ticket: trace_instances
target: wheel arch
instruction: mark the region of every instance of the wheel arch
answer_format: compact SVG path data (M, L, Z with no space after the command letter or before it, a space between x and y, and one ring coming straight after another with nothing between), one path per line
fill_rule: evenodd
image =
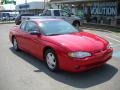
M55 53L55 51L52 47L48 46L46 46L45 48L44 46L43 53L43 59L45 59L45 54L46 50L50 49L54 51Z
M14 37L15 39L15 35L12 35L11 40L12 44L13 42Z
M47 46L44 48L43 55L43 57L48 68L49 69L53 72L55 72L59 71L59 62L58 57L55 51L55 49L51 48L53 47ZM45 54L47 50L49 50L50 49L55 56L56 60L56 66L54 70L50 69L50 66L49 68L45 59Z

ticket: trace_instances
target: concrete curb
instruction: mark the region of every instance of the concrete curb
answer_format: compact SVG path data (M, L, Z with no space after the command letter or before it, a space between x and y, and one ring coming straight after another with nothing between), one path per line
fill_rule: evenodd
M101 24L89 23L83 23L83 25L88 25L101 26L110 27L115 28L119 28L120 30L120 26L113 26L105 24Z
M115 26L110 26L110 25L100 25L101 24L85 23L82 26L84 27L84 26L89 28L95 28L98 29L98 31L102 29L106 29L104 31L109 31L110 32L112 31L112 32L120 32L120 26L116 26L116 27ZM100 28L102 28L100 29Z

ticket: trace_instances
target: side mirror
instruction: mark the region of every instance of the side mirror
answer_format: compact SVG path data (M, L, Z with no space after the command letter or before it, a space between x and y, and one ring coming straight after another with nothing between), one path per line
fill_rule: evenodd
M30 34L33 35L41 35L41 33L37 30L33 31L30 31Z

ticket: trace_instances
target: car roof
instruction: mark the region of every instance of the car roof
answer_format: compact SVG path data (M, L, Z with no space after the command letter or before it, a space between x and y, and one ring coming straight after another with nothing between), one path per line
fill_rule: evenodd
M49 17L45 16L31 16L27 19L33 20L31 19L51 19L52 17L47 16Z
M46 21L64 21L61 19L55 19L51 18L48 18L44 19L30 19L30 21L33 21L38 23Z
M29 14L25 13L27 14L19 14L22 15L33 15L35 14L31 14L27 13Z

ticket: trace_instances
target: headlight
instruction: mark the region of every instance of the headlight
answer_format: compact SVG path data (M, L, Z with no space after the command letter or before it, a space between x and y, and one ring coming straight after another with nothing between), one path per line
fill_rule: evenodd
M70 52L72 53L68 53L68 57L69 56L73 58L84 58L92 55L90 54L92 53L86 52Z

